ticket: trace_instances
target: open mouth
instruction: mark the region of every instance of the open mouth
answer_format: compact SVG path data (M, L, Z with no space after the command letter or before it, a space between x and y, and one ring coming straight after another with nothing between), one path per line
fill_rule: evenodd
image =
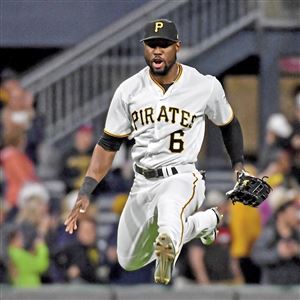
M158 69L162 68L164 63L163 59L159 58L155 58L152 60L152 64L154 68Z

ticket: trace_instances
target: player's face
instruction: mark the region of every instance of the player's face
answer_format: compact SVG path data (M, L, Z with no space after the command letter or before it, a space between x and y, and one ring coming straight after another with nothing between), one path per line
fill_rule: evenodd
M180 42L174 42L169 40L163 39L153 39L144 42L144 56L147 64L150 68L151 72L155 75L162 76L167 75L169 71L176 62L177 58L176 54L179 50L180 46Z

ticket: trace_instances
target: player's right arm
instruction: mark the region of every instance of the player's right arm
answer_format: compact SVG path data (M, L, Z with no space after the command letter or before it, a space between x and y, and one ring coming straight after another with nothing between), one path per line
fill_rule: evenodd
M123 101L122 92L122 87L120 86L116 91L111 102L106 121L104 132L93 152L89 166L83 183L79 191L77 200L71 212L65 222L66 229L65 230L71 234L77 229L77 220L80 214L85 212L88 206L91 195L93 191L110 169L116 153L119 149L122 143L129 135L131 131L131 124L127 106L125 101Z
M110 169L114 158L117 151L112 151L104 149L100 144L95 146L88 169L82 185L81 185L76 202L65 222L66 229L65 230L71 234L77 229L77 220L80 214L85 212L89 204L90 198L93 191L99 183L104 177Z

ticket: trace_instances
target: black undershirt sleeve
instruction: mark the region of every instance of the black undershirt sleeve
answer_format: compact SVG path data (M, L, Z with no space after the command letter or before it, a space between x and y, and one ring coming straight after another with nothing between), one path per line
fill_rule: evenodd
M241 127L239 122L237 118L235 116L232 121L228 124L223 126L219 126L219 127L221 131L224 143L228 153L231 160L232 166L233 167L238 163L244 163L243 148L243 137Z
M122 142L127 138L115 137L111 136L107 134L104 132L98 142L98 145L102 146L105 150L110 151L118 151L120 148L122 144Z
M98 184L98 182L93 178L89 176L85 176L83 183L79 191L79 195L82 196L86 196L90 197L92 193Z

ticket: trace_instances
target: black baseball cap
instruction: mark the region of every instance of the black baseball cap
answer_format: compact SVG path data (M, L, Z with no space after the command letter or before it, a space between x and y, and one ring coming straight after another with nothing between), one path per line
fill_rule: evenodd
M179 40L178 33L175 23L167 19L159 19L151 21L147 24L146 25L144 29L144 38L140 41L145 41L153 39L165 39L176 42Z

